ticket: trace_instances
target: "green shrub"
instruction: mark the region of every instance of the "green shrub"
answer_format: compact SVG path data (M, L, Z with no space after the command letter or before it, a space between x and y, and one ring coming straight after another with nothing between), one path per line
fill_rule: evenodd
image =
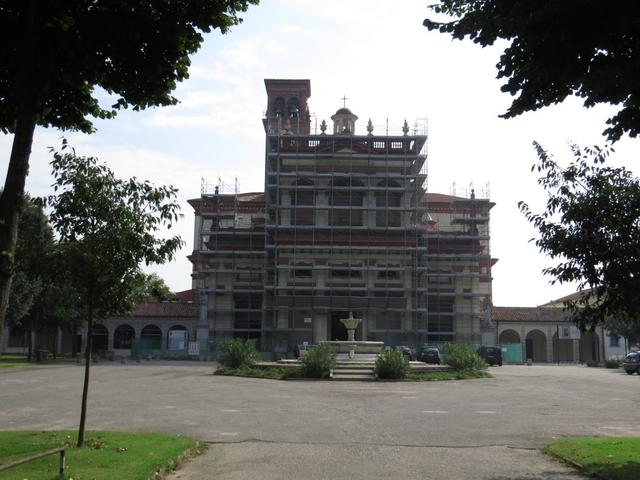
M256 345L255 340L245 340L236 338L238 339L228 340L224 342L221 353L219 357L219 361L224 367L235 369L245 366L249 367L254 365L258 358L258 353L256 349Z
M621 365L619 360L613 359L607 359L605 363L605 367L609 369L615 369L620 368Z
M329 376L331 370L335 368L336 364L336 356L329 345L325 343L321 343L311 348L310 348L300 360L302 364L302 373L304 377L311 378L325 378Z
M263 368L243 366L242 367L235 369L225 367L219 368L214 372L214 375L246 377L260 378L282 380L286 380L290 378L297 378L302 376L299 367L275 368Z
M486 370L488 367L487 363L469 346L462 344L447 344L444 349L445 359L445 363L449 365L457 371L463 371L467 370L472 371L477 371Z
M392 349L381 352L376 359L374 371L379 378L390 379L401 379L406 377L410 369L408 359L403 354L401 349Z

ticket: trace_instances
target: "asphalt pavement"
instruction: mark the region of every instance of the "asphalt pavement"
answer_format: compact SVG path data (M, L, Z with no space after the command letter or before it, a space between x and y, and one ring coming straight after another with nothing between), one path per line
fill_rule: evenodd
M195 436L211 445L206 453L185 465L173 479L274 479L278 478L333 479L380 479L398 476L405 479L463 478L491 480L514 479L579 479L575 471L539 453L538 448L558 438L586 435L636 435L640 430L640 411L637 407L640 378L620 371L573 366L508 366L491 368L494 379L439 382L374 382L282 381L212 376L213 364L190 362L147 362L126 364L103 363L94 365L89 395L88 428L135 431L162 431ZM83 369L73 365L0 372L0 429L54 429L77 428Z

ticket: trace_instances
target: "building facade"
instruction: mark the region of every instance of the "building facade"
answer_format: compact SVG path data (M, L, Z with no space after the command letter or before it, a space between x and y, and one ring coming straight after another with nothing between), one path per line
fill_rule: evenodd
M456 342L495 343L495 328L490 319L492 258L490 254L489 214L493 204L487 199L426 193L426 131L415 127L411 133L406 121L398 135L376 133L370 119L364 133L357 134L357 116L344 106L331 116L331 128L323 120L318 131L312 132L308 103L311 93L309 80L266 80L267 106L263 122L265 134L265 192L243 193L203 189L201 197L190 201L195 211L194 250L190 258L193 264L193 287L198 293L198 338L216 342L235 337L258 339L262 351L290 352L296 344L346 338L346 330L339 320L351 313L363 320L356 333L357 340L381 340L390 345Z

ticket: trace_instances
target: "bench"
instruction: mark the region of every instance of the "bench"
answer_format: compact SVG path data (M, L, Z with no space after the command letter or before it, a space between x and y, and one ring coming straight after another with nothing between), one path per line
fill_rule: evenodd
M0 471L1 471L24 464L47 456L59 453L60 454L59 467L59 479L64 480L65 458L65 451L66 447L56 447L30 456L4 464L0 464Z

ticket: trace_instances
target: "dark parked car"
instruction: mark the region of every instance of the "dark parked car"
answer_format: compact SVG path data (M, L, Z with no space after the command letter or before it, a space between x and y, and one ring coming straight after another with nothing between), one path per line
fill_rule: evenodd
M403 354L407 359L411 361L415 359L415 354L412 348L408 346L402 345L397 347L395 347L401 349Z
M396 346L387 346L384 348L388 350L393 349L400 349L405 357L410 361L414 360L415 359L415 355L414 351L411 347L403 345L400 345Z
M625 358L623 365L624 369L627 374L631 375L635 372L640 375L640 352L633 352L628 354Z
M502 366L503 362L502 357L502 351L500 347L481 346L477 351L478 355L485 360L485 362L491 366L496 365Z
M441 364L441 358L439 350L435 347L423 346L419 351L417 356L417 360L423 362L431 364Z

